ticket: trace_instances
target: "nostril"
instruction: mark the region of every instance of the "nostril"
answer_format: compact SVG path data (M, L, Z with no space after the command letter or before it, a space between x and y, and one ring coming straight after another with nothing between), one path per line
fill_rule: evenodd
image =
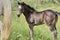
M20 17L20 15L16 15L19 17Z

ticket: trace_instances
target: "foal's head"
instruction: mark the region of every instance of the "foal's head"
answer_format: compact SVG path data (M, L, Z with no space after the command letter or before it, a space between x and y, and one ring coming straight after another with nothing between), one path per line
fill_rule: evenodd
M23 2L19 3L21 2L18 2L18 12L17 16L19 17L24 11L24 7L25 3Z
M26 4L27 3L21 2L22 3L18 2L18 12L17 16L19 17L22 13L27 13L35 11L35 9Z

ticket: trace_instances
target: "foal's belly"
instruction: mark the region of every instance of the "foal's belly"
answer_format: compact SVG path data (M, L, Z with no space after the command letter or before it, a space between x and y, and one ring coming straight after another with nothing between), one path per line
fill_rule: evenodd
M39 24L43 24L43 20L42 19L38 19L38 18L34 20L34 24L38 25Z
M33 14L35 15L31 15L29 19L29 22L37 25L39 24L43 24L44 18L43 19L43 14Z
M39 15L41 16L36 16L34 19L34 24L43 24L43 16Z

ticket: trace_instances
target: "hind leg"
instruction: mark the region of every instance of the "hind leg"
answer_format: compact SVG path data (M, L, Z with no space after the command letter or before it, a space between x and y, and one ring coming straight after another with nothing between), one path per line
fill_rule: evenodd
M48 18L46 15L45 22L48 26L50 30L53 34L53 40L57 40L57 32L56 25L58 17L57 15L56 15L52 17L48 16Z
M56 25L55 24L52 24L48 25L50 30L53 34L54 39L52 40L57 40L57 32Z
M56 21L52 20L54 21L48 20L47 19L46 23L48 26L50 30L53 34L53 40L57 40L57 32L56 25Z

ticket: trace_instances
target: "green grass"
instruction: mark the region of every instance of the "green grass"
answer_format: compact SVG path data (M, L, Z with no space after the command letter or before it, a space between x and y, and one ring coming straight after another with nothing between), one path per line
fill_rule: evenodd
M11 32L10 36L8 40L29 40L29 36L30 38L29 33L29 28L27 23L23 14L18 18L16 14L17 14L17 11L13 11L12 14L12 19ZM44 25L35 26L34 29L34 40L52 40L53 38L53 36L51 32L46 24L42 24ZM49 4L47 7L46 4L44 8L44 6L40 7L39 6L36 10L40 11L48 9L52 9L52 10L60 12L60 6L58 5L53 5L53 3L50 7ZM59 16L58 21L56 27L57 27L58 35L58 40L60 40L60 18Z

